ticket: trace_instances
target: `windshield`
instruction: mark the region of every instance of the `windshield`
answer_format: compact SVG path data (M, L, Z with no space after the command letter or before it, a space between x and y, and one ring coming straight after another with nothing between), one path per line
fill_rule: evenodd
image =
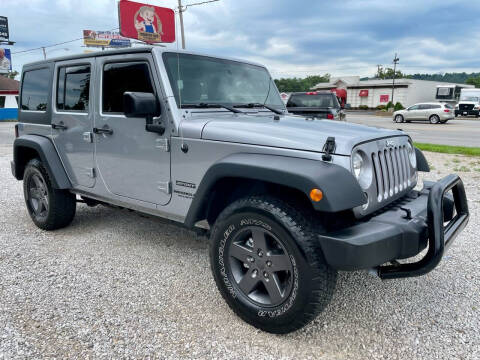
M164 53L163 57L169 79L178 107L183 105L208 104L223 104L230 105L256 103L265 104L277 108L285 108L274 83L266 69L262 67L244 63L198 55L171 53Z
M333 94L293 94L288 101L287 107L312 107L327 108L329 107L334 108L338 108L339 104L336 98Z
M471 96L467 95L463 95L460 99L460 101L468 101L477 102L479 101L479 97Z

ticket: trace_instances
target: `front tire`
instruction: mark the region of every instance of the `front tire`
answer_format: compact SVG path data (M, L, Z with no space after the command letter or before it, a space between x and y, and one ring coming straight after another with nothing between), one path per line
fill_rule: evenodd
M218 289L232 310L245 321L258 328L271 333L289 333L304 326L315 318L331 301L336 283L337 273L326 264L315 236L316 230L303 214L281 200L265 196L250 196L236 201L223 210L216 221L211 234L210 260L212 270Z
M396 115L394 118L394 122L397 123L403 123L404 121L404 119L402 115Z
M65 190L54 189L47 171L39 159L32 159L27 163L24 173L23 185L24 191L24 197L29 214L36 226L44 230L53 230L65 227L70 224L75 215L76 209L76 200L75 195Z

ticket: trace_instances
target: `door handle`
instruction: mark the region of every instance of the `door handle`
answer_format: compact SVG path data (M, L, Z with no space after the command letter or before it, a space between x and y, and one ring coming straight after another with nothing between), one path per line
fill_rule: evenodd
M52 123L51 126L53 129L63 130L66 130L67 128L68 127L64 125L63 122L61 122L58 124Z
M96 134L101 134L112 135L114 131L107 126L106 126L102 128L98 128L94 127L93 130L93 132Z

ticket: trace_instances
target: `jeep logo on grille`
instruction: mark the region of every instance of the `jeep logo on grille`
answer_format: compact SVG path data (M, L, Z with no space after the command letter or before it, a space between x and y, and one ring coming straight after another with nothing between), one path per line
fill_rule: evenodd
M395 142L392 140L386 140L386 147L393 147L395 146Z

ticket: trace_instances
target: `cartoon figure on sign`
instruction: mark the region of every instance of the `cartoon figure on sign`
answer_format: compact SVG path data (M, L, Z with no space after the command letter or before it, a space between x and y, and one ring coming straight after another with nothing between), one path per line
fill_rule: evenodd
M138 33L139 40L147 41L160 41L163 34L162 28L162 24L158 16L155 12L155 8L148 6L142 6L136 13L134 19L135 27Z

